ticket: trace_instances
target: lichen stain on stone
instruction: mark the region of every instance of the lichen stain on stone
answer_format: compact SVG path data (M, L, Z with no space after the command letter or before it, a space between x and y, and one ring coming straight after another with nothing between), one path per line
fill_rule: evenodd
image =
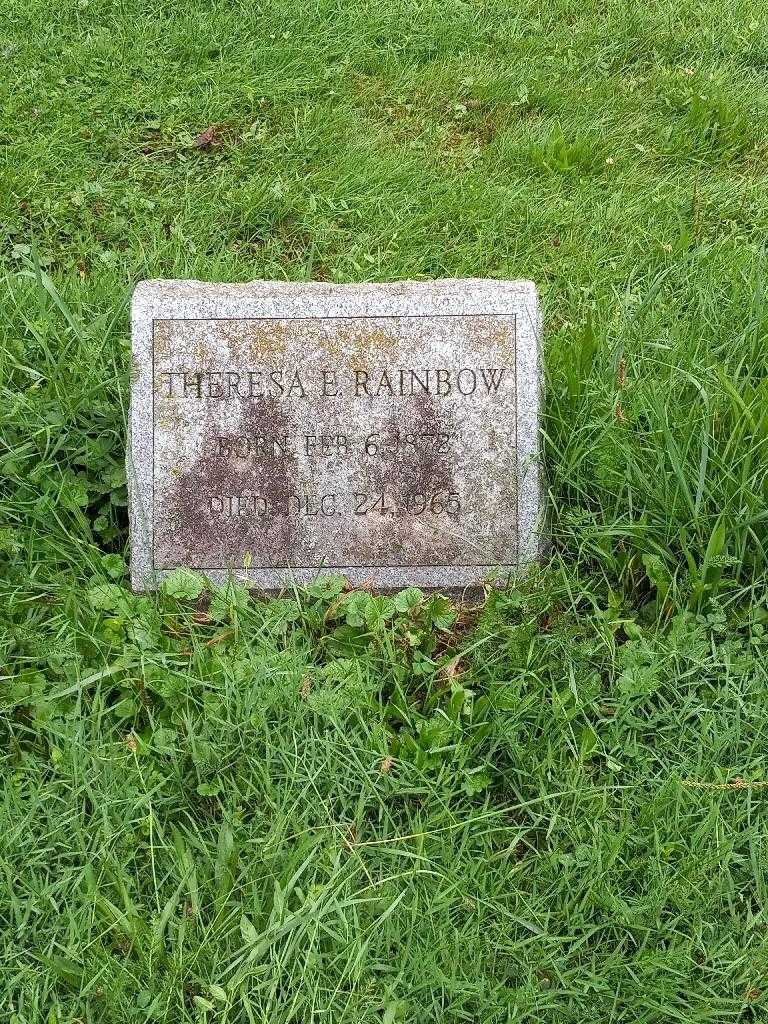
M489 317L478 318L478 322L474 325L473 336L478 345L483 345L489 348L495 348L506 354L514 356L516 339L515 338L515 326L499 323L497 318Z
M194 371L241 366L247 368L261 361L271 360L284 354L295 336L295 322L272 319L258 320L254 319L212 320L203 318L195 321L155 321L154 330L155 363L168 369ZM183 365L166 366L177 353L181 353Z
M159 359L163 360L167 359L171 352L176 325L174 321L164 320L158 319L153 322L153 346L156 370Z
M216 454L216 430L206 431L202 453L167 490L164 499L164 511L156 536L156 560L158 569L186 565L194 568L241 567L247 553L252 556L254 566L285 566L300 560L297 544L297 517L290 514L274 514L271 509L286 508L296 482L295 459L287 458L245 460ZM279 435L291 431L276 399L253 399L244 402L244 432L255 435ZM270 511L261 515L252 509L240 515L235 507L231 516L224 516L212 507L212 500L231 495L251 495L267 498Z
M169 396L164 388L167 388L167 384L160 376L156 376L155 387L157 402L155 413L155 430L160 429L181 440L189 438L189 429L187 425L187 415L183 399L177 395Z
M251 366L257 360L271 359L284 354L295 338L296 330L295 322L274 319L256 320L245 319L232 321L223 321L215 323L217 340L224 342L233 365Z
M323 322L332 326L333 330L320 330L317 335L317 341L331 358L341 363L348 360L362 359L376 353L387 353L393 351L400 343L397 336L378 325L374 326L367 320L361 318L335 323L331 320Z

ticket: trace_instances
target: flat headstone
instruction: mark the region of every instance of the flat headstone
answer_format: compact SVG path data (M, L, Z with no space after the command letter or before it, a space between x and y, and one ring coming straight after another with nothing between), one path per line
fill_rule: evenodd
M170 570L189 566L217 582L233 577L268 590L330 572L385 590L409 585L455 589L495 576L502 579L537 556L540 546L541 503L538 458L540 386L540 312L535 286L527 281L446 280L442 281L347 285L261 282L239 285L147 280L135 288L132 309L133 368L128 461L133 588L153 589Z

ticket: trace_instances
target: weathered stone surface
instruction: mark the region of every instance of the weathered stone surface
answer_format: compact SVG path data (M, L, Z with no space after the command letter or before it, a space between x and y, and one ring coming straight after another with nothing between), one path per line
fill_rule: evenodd
M265 590L330 571L385 589L411 585L446 588L473 584L495 573L503 578L539 551L541 510L538 456L540 314L535 286L527 281L451 280L420 283L339 285L262 282L229 286L188 281L146 281L136 287L132 309L133 367L128 474L130 498L133 585L138 590L154 588L167 572L182 565L200 570L215 581L233 576Z

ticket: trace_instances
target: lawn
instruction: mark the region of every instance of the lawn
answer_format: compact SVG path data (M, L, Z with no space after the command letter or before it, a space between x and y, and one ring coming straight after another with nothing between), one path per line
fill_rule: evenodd
M768 1020L768 306L765 240L768 223L768 16L760 3L426 0L142 4L137 0L1 0L0 260L0 1019L15 1024L310 1024L741 1022ZM153 277L357 281L450 276L531 277L543 293L547 389L543 443L553 544L545 564L514 584L463 603L410 590L393 597L347 592L335 576L270 599L230 586L210 593L196 576L178 573L158 596L131 595L126 579L125 427L129 385L128 301L135 281Z

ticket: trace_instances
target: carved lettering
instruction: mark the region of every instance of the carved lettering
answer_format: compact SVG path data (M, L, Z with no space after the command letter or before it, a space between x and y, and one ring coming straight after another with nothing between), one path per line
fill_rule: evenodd
M273 460L287 458L293 453L288 433L282 435L266 435L223 437L217 437L214 442L214 453L216 457L225 459L234 458L244 460Z
M175 370L158 374L165 387L166 397L229 402L243 399L335 397L351 393L356 398L434 396L443 397L454 395L470 397L476 394L491 396L498 394L507 373L506 367L462 367L456 370L440 368L353 369L346 381L333 370L321 370L310 380L297 369L199 370Z

